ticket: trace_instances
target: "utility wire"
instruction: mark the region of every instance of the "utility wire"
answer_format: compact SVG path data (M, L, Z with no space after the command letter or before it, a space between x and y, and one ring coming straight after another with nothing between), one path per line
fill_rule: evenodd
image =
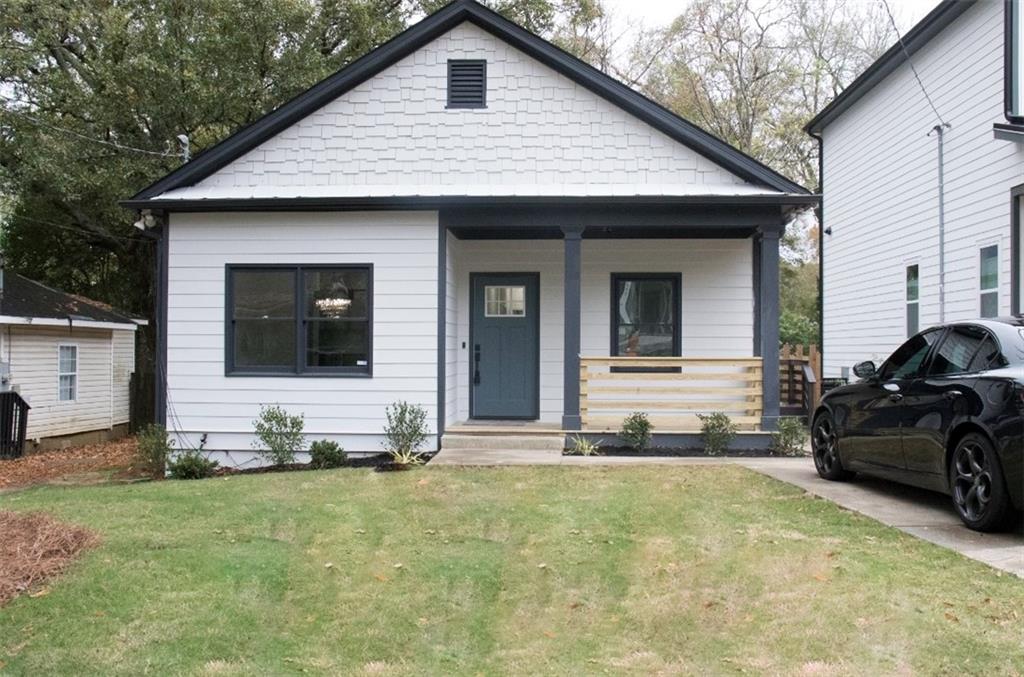
M133 238L128 236L113 234L94 234L85 229L66 225L51 221L23 215L17 215L12 218L19 220L24 220L68 231L77 234L86 239L91 237L115 239L133 243L143 242L152 244L152 240L148 240L145 238ZM0 224L5 223L0 220Z
M26 120L38 126L69 135L84 140L114 148L119 150L161 157L180 157L178 153L161 152L138 148L110 141L95 138L67 129L50 124L35 117L10 108L5 108L5 112ZM0 96L0 98L9 103L24 103L10 98Z
M898 42L909 66L923 94L938 120L943 127L951 126L945 122L930 96L918 72L911 59L910 53L908 51L887 0L881 0L890 22L897 36Z

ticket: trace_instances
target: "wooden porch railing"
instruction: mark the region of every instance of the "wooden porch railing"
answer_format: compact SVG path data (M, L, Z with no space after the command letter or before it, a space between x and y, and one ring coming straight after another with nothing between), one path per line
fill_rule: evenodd
M580 359L580 413L584 430L617 431L624 417L635 411L645 412L658 432L700 430L700 422L696 415L720 411L728 414L740 429L751 430L760 427L763 406L762 388L763 364L762 358L584 357Z
M780 402L783 415L806 415L816 407L821 395L818 375L820 356L816 346L783 344L780 349Z

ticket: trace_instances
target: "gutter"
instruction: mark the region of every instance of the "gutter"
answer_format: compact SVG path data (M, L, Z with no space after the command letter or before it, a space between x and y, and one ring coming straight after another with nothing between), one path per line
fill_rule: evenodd
M64 318L43 318L0 315L0 324L12 325L58 327L75 327L95 329L111 329L135 331L140 324L146 324L145 320L140 321L136 320L129 322L111 322L82 319L77 316L68 316Z

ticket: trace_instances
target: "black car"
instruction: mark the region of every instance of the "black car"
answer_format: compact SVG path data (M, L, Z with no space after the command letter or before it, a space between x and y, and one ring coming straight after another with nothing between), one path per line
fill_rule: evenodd
M1024 317L961 322L930 328L910 338L878 368L871 362L857 363L853 372L862 380L827 392L812 419L812 450L817 473L827 480L845 480L858 472L947 493L966 526L979 531L999 530L1017 519L1024 506Z

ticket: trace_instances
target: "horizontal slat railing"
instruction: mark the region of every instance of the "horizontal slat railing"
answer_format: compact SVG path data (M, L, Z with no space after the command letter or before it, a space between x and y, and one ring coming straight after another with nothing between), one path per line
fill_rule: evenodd
M758 358L599 357L583 357L580 361L580 412L584 430L616 431L629 413L637 411L647 413L656 431L695 431L701 429L697 414L725 412L740 429L753 430L759 428L763 406L762 395L763 361ZM626 371L633 369L660 371Z

